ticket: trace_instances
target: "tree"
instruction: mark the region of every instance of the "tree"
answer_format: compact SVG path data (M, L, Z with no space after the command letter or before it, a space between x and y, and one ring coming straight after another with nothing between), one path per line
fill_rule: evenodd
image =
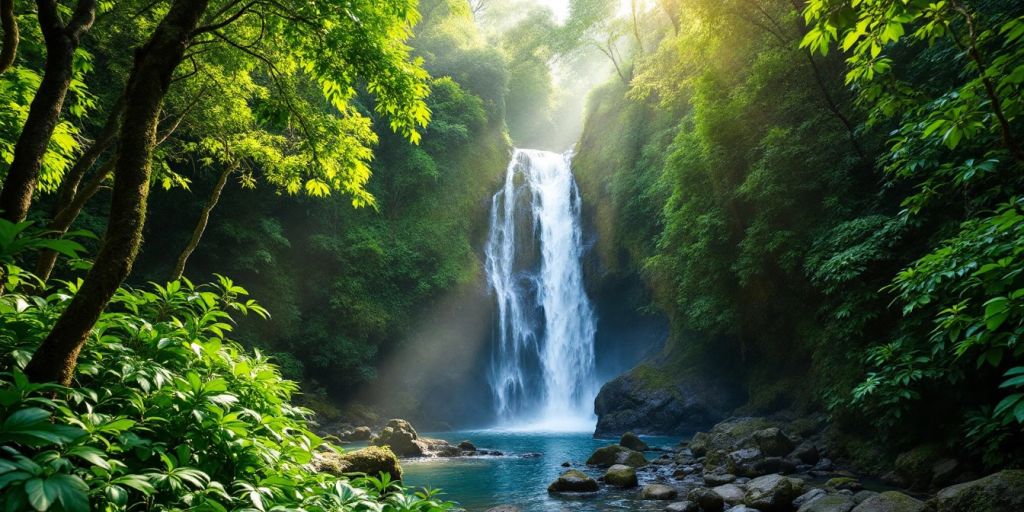
M101 248L81 287L25 370L32 380L70 382L77 355L110 298L129 273L138 252L147 203L160 111L178 65L187 57L191 62L197 45L221 44L265 64L269 78L276 83L282 73L280 66L287 65L287 71L309 77L340 115L331 128L348 143L327 149L325 138L315 138L314 127L295 119L315 159L325 166L324 175L304 179L301 169L305 162L288 161L279 175L280 183L292 193L305 189L310 194L327 194L334 185L357 197L370 174L364 161L366 137L354 138L352 134L368 128L368 119L351 104L359 80L374 97L374 110L388 117L390 127L415 143L420 139L418 129L428 121L426 73L409 56L409 48L404 42L416 17L414 1L382 4L365 0L344 8L299 2L288 6L276 1L244 3L230 0L211 8L206 0L175 0L149 39L137 52L124 94L125 110L121 121L113 167L114 182L109 220ZM290 58L278 64L260 52L260 47L287 50ZM245 29L257 31L257 42L243 44L232 38ZM285 91L278 98L296 112Z
M72 78L75 53L82 37L91 27L95 19L96 0L79 0L67 25L62 21L57 0L41 0L37 2L39 23L46 45L46 62L42 80L32 102L28 116L14 149L14 157L8 170L0 195L0 215L14 222L22 221L27 215L36 186L43 158L55 129L58 124L66 95Z

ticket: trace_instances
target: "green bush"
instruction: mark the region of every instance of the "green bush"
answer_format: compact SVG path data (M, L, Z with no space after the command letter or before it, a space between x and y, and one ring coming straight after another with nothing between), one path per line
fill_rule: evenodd
M74 387L29 383L21 371L75 290L77 283L68 283L44 297L25 294L12 284L0 299L0 352L5 372L0 373L0 502L5 510L265 510L311 510L436 511L453 507L437 499L435 490L409 494L387 475L339 477L315 472L310 464L317 450L340 450L311 433L306 422L311 412L289 403L297 385L282 378L277 368L261 352L249 353L225 336L232 328L232 313L267 315L266 311L246 296L247 291L221 276L215 284L195 286L186 279L144 289L122 288L96 326L80 357Z

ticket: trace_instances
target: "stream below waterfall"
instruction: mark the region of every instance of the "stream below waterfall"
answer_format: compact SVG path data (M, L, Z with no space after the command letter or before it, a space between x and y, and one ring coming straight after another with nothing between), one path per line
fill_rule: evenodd
M414 488L426 487L443 489L443 498L457 502L469 512L481 512L499 504L513 504L523 512L551 512L562 511L585 512L612 511L662 511L666 502L638 500L638 489L617 490L604 485L598 493L551 495L546 490L548 485L567 469L560 464L570 461L572 468L581 470L596 478L603 474L602 469L587 467L584 463L595 449L616 442L608 439L594 439L590 433L556 433L488 430L424 433L428 437L444 439L454 444L467 439L481 448L503 451L503 456L407 459L402 461L406 484ZM677 443L680 438L658 437L643 437L651 447L668 448ZM642 485L656 477L654 472L637 472ZM648 452L648 459L658 458L659 452Z

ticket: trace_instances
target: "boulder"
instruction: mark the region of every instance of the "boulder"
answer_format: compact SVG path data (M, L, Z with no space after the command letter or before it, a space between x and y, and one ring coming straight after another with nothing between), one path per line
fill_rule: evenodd
M768 456L786 456L794 450L795 445L791 439L777 427L771 427L753 432L748 441L749 444L757 448L763 453Z
M731 508L729 508L727 512L761 512L760 510L752 508L746 506L741 504L742 505L737 505Z
M835 490L849 490L855 492L863 490L863 486L855 477L847 477L837 477L829 479L824 485L826 487Z
M615 464L608 468L604 476L605 482L616 487L627 488L637 487L638 483L636 472L632 467L620 464Z
M733 505L742 503L745 496L745 490L734 484L727 484L723 485L717 486L710 489L722 497L726 504Z
M946 486L953 482L960 470L960 463L956 459L948 458L936 462L932 467L932 474L931 485L934 487Z
M648 484L640 491L640 498L644 500L672 500L678 497L678 491L674 488L670 486L661 484Z
M1024 470L1005 470L977 480L951 486L940 490L936 497L938 512L969 512L1019 511L1024 510Z
M361 426L354 429L348 436L348 440L355 441L366 441L370 439L372 434L370 427L366 426Z
M686 500L672 503L666 506L665 511L668 512L699 512L699 506L695 503L691 501Z
M769 512L783 512L791 510L793 501L803 493L803 481L778 475L765 475L752 480L746 485L747 489L743 504Z
M648 462L642 453L624 447L619 445L610 445L598 449L589 457L586 464L601 467L609 467L616 464L622 464L636 468L646 466Z
M388 473L393 480L402 480L402 471L398 459L394 453L386 447L368 447L361 449L341 453L329 452L322 452L315 455L313 462L314 467L317 471L324 472L337 476L348 473L363 473L375 477L382 473Z
M694 435L690 442L690 448L695 456L709 456L713 465L716 455L723 455L739 449L741 444L755 432L770 427L770 423L762 418L745 417L731 419L718 423L708 433L700 432Z
M894 491L888 491L871 497L865 500L853 508L851 512L928 512L929 508L925 503L921 501L902 493Z
M691 490L687 495L687 499L696 503L703 512L721 512L724 508L724 499L717 493L710 489L702 487L698 487Z
M766 456L760 449L751 447L730 452L724 462L724 469L729 472L740 476L755 477L773 473L792 473L796 468L795 463L782 457L774 456Z
M824 495L803 504L798 510L798 512L850 512L857 504L852 497L844 494L833 494L831 495Z
M649 449L648 445L635 434L631 432L626 432L620 437L619 445L637 451L646 451Z
M921 445L901 454L896 459L894 465L894 471L900 483L912 489L926 489L930 487L933 476L933 467L943 459L940 448L934 445Z
M464 440L458 444L458 448L465 451L476 451L476 446L472 442L468 440Z
M371 444L375 446L388 446L397 455L401 457L408 457L423 456L425 453L423 447L415 442L419 437L416 431L408 421L400 419L391 419L377 436L373 437Z
M598 491L598 483L593 479L581 471L575 470L569 470L562 474L553 482L548 486L548 493L567 492L594 492Z
M863 490L855 493L852 497L857 505L868 499L879 494L878 492L874 491L867 490Z
M605 384L595 399L595 411L598 417L596 434L602 436L617 435L627 431L650 434L664 434L679 435L704 429L727 417L729 413L741 404L743 399L742 392L737 384L719 375L715 372L697 368L687 370L671 369L643 364Z
M795 498L793 504L794 507L799 508L808 503L822 497L827 495L827 493L824 489L814 488Z

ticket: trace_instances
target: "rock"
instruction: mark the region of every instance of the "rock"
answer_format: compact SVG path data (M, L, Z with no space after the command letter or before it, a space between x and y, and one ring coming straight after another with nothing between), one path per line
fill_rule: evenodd
M874 491L866 490L861 490L863 491L856 492L853 497L855 503L859 504L871 497L878 495L879 493Z
M586 464L601 467L609 467L616 464L622 464L637 468L642 467L647 465L647 461L642 453L629 449L619 445L610 445L597 449L587 460Z
M402 480L402 471L398 459L394 453L386 447L368 447L361 449L341 453L329 452L322 452L315 455L313 462L314 467L317 471L324 472L337 476L348 473L362 473L375 477L382 473L388 473L393 480Z
M912 489L926 489L930 486L933 475L932 469L942 458L940 449L933 445L922 445L901 454L895 459L894 470L901 484Z
M857 504L853 498L849 496L840 494L835 494L831 495L825 495L804 504L798 510L798 512L850 512Z
M354 429L348 437L348 440L355 441L366 441L370 439L372 434L370 427L366 426L361 426Z
M760 510L748 507L744 505L739 505L729 508L727 512L761 512Z
M732 483L736 480L736 476L728 473L724 474L714 473L705 473L703 476L707 486L714 487Z
M645 442L640 439L637 435L631 432L626 432L620 437L619 445L637 451L647 451L649 448Z
M473 443L468 440L464 440L458 444L458 448L465 451L476 451L476 447Z
M831 471L834 467L832 460L828 458L822 458L815 464L814 469L818 471Z
M855 492L863 489L863 485L855 478L851 477L835 477L827 481L824 485L828 488L835 490L850 490Z
M710 489L702 487L698 487L691 490L688 494L687 499L696 503L703 512L721 512L724 508L724 499L718 494Z
M674 488L667 485L659 484L650 484L641 489L640 498L646 500L670 500L675 499L678 495L678 491Z
M810 442L804 442L797 446L792 452L792 456L796 458L805 464L814 465L818 463L820 459L820 455L819 452L814 444Z
M498 505L500 506L493 507L486 510L485 512L521 512L521 509L515 506L511 505Z
M596 492L598 489L598 483L593 479L581 471L575 470L569 470L562 474L554 482L549 485L548 490L549 493L563 492Z
M419 437L416 431L408 421L400 419L391 419L386 425L380 432L380 433L371 440L371 444L375 446L388 446L397 455L401 457L420 456L425 454L423 447L415 442Z
M638 482L635 470L629 466L620 464L616 464L608 468L604 476L604 481L610 485L623 488L630 488L638 486Z
M699 512L699 507L696 503L687 500L687 501L674 502L666 506L665 511L668 512Z
M768 456L784 456L792 452L795 446L792 440L778 428L774 427L758 430L751 434L748 442L759 449L763 453Z
M794 507L799 508L808 503L823 496L827 495L827 492L823 489L818 488L814 488L807 492L794 499L793 504Z
M793 501L803 493L803 483L798 480L778 475L765 475L752 480L746 485L747 489L743 504L769 512L782 512L791 510Z
M957 475L960 465L956 459L947 458L939 461L932 466L932 475L931 484L934 488L948 485L953 482Z
M925 503L900 492L892 491L888 491L871 497L865 500L852 509L852 512L928 512L929 508Z
M644 363L629 372L605 384L601 389L594 402L598 422L596 428L596 435L617 435L627 431L642 433L679 435L704 429L723 419L742 402L743 396L738 385L712 371L696 368L686 370L658 368Z
M978 512L1019 511L1024 510L1024 470L1005 470L983 478L945 488L938 492L936 499L938 512Z
M726 470L737 475L755 477L773 473L782 473L786 474L794 472L797 467L793 462L781 457L775 456L767 457L759 448L746 448L729 453L724 464Z
M566 461L561 464L562 467L571 467L571 463L567 461Z
M745 495L745 490L734 484L727 484L714 487L711 490L721 496L726 504L733 505L738 504L743 502Z

